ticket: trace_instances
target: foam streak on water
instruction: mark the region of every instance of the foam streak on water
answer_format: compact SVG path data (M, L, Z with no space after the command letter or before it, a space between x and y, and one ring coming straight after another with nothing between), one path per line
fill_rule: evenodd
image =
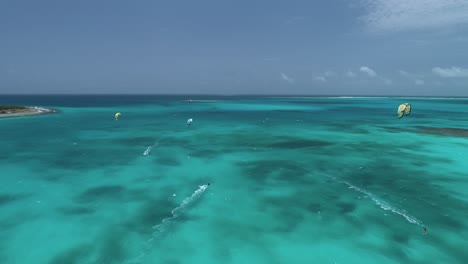
M159 145L160 140L161 142L161 137L160 139L156 141L153 145L146 147L148 148L144 151L143 155L146 156L150 154L152 149L152 148L160 146Z
M150 154L152 147L153 146L148 146L146 150L144 151L143 155L145 155L145 156Z
M164 231L165 231L169 224L180 215L181 211L188 206L194 201L196 200L205 192L209 185L201 185L198 189L194 191L192 195L184 199L180 205L171 211L171 216L163 219L161 223L157 224L152 227L155 231L152 236L147 242L148 242L143 252L135 259L128 262L133 264L140 263L149 252L150 252L152 244L157 237Z
M171 211L172 216L167 218L163 219L161 223L154 226L153 225L153 229L155 229L159 231L164 231L165 225L165 223L167 223L176 218L179 216L179 212L195 200L199 198L208 187L208 185L202 185L189 197L185 198L179 206L175 208Z
M339 183L346 184L349 188L366 195L370 198L382 209L388 211L390 211L403 217L409 222L413 224L415 224L419 226L423 226L422 222L415 217L410 215L404 210L397 208L382 200L378 198L373 194L366 190L358 187L346 181L343 181L338 179L334 177L328 176L330 178Z

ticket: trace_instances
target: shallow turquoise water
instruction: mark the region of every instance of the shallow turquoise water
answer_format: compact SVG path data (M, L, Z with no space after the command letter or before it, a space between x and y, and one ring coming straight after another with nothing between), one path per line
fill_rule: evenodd
M184 103L185 97L131 96L42 96L33 97L1 96L0 104L24 104L56 108L61 113L43 116L0 119L0 238L0 263L323 263L468 263L467 243L468 195L468 99L398 98L373 98L193 97L193 103ZM398 104L409 101L413 107L412 114L399 120L395 117ZM123 112L119 121L113 119L114 112ZM193 126L186 128L187 118L194 118ZM423 225L427 227L428 233L423 235Z

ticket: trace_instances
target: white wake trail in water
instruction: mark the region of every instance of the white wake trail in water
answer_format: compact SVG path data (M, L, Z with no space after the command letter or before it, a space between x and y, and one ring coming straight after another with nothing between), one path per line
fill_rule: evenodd
M390 211L403 217L409 222L417 225L423 227L423 223L415 217L410 215L404 210L395 207L384 201L379 199L374 195L368 191L364 189L357 187L346 181L340 180L334 177L330 176L326 176L332 179L336 182L347 185L348 187L349 188L366 195L370 198L382 209L388 211Z
M148 146L146 150L144 151L143 155L145 155L145 156L150 154L152 147L153 146Z
M160 232L164 231L165 226L166 228L166 223L168 223L179 216L180 211L190 204L190 203L199 198L208 187L208 185L202 185L189 197L185 198L179 206L175 208L171 211L172 216L167 218L163 219L161 223L154 226L153 225L153 229L155 229L159 231Z
M147 147L147 148L143 153L144 157L145 156L149 155L154 147L158 147L159 146L159 142L162 140L160 139L157 141L152 145Z
M141 254L133 260L128 261L127 263L137 264L141 262L144 258L151 250L153 243L158 236L167 229L168 226L181 214L182 210L188 206L196 200L201 197L204 192L208 189L209 185L207 183L206 185L202 185L196 190L192 194L192 195L184 199L179 206L178 206L171 211L171 216L163 219L160 223L153 226L153 230L156 230L152 234L151 238L147 242L145 248Z

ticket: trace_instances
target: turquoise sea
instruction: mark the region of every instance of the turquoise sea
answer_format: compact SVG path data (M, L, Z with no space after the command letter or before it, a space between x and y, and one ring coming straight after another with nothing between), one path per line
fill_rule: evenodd
M336 98L292 97L143 96L58 96L0 96L0 104L17 104L57 109L60 113L40 116L0 119L0 263L17 264L165 263L169 264L252 263L468 263L468 98ZM398 105L405 102L412 103L412 114L399 120L396 113ZM118 121L113 119L116 112L123 113ZM186 126L188 118L194 118L191 127Z

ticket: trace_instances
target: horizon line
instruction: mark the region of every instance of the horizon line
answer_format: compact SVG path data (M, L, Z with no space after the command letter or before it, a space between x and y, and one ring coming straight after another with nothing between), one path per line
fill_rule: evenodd
M356 95L331 95L321 94L323 95L315 94L316 95L308 94L207 94L201 94L203 93L195 94L189 94L191 93L183 94L157 93L88 93L75 93L42 93L38 94L34 93L28 94L15 94L0 94L0 96L149 96L180 96L178 97L187 96L192 96L196 97L203 96L209 96L232 97L238 96L247 97L259 97L257 96L266 97L301 97L322 98L326 97L337 98L344 98L348 97L353 98L359 97L364 98L408 98L416 97L433 98L468 98L468 96L459 96L451 95L453 96L431 95Z

